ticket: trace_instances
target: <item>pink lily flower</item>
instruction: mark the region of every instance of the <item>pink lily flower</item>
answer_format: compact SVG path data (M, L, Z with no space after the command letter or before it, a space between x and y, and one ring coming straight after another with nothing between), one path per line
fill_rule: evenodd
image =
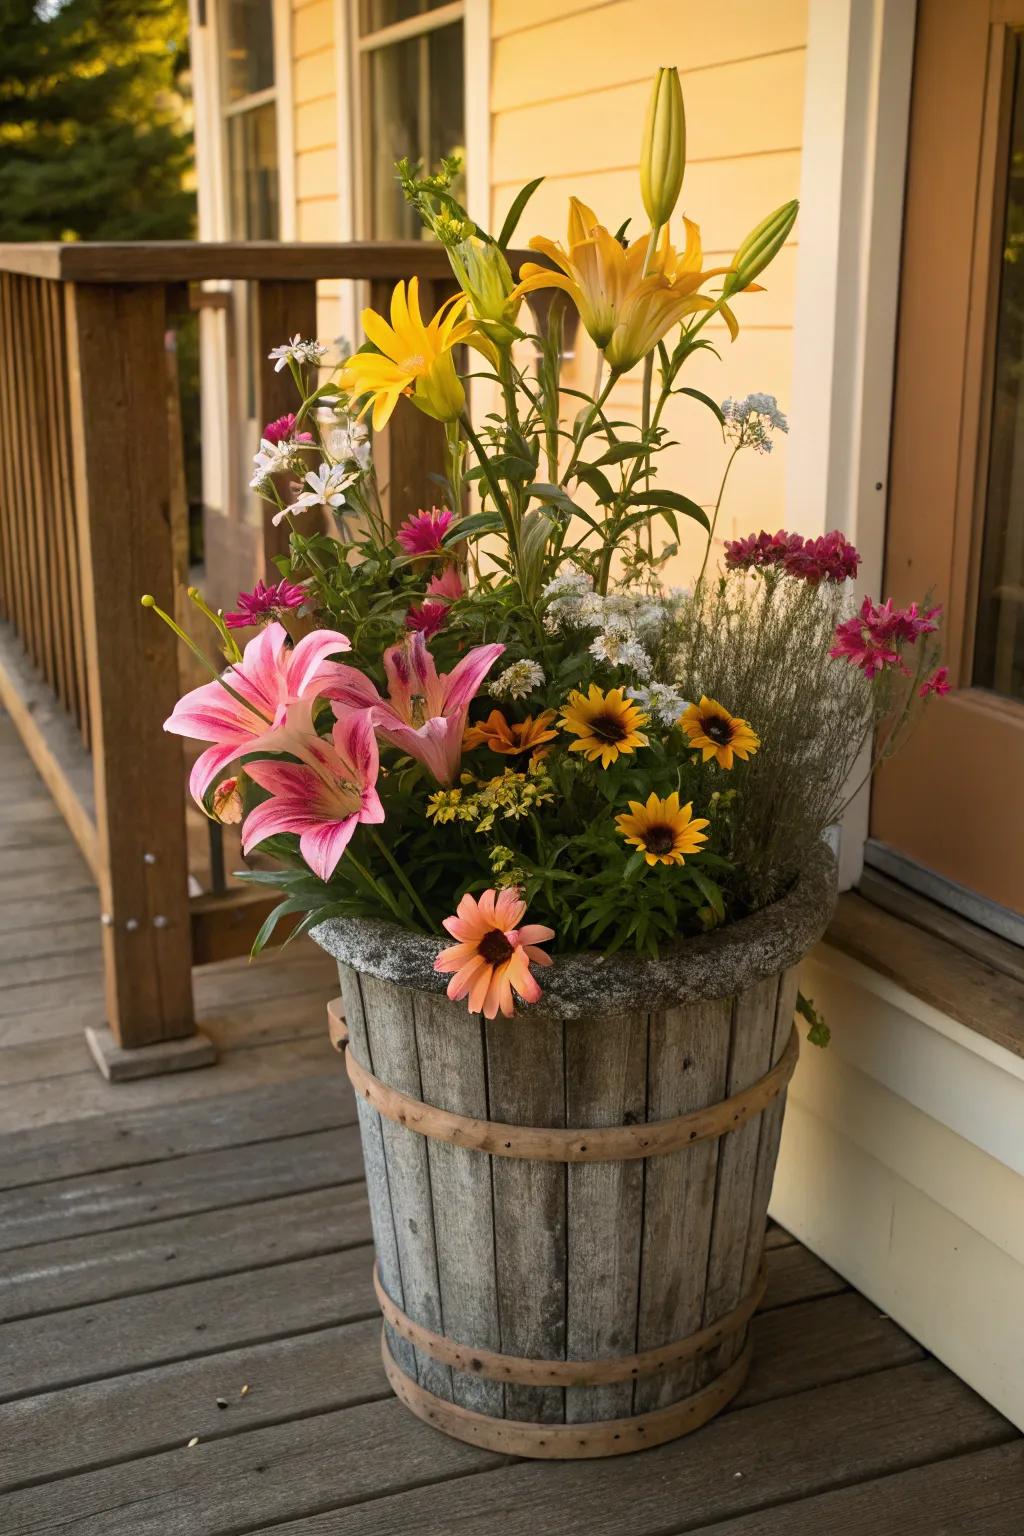
M335 721L330 742L313 731L311 704L293 705L287 722L293 738L288 749L304 759L299 763L272 760L249 762L246 770L249 777L272 796L254 808L244 822L242 841L243 854L269 837L286 833L299 834L300 851L310 870L325 882L331 878L359 823L380 824L386 817L375 787L379 768L378 751L371 718L367 712L345 712Z
M213 744L197 758L190 777L190 791L200 806L208 789L228 764L243 753L273 745L273 751L291 751L284 729L288 705L329 693L341 674L353 670L329 659L335 653L351 650L349 639L340 632L317 630L289 648L285 627L275 621L246 644L241 661L229 667L221 674L226 686L214 680L185 694L163 726L166 731Z
M506 648L500 642L475 647L447 674L439 675L422 633L413 633L402 643L392 647L383 655L390 696L383 701L371 681L353 668L342 665L338 688L332 690L331 698L353 709L371 711L374 725L387 742L421 762L443 787L453 784L462 756L462 739L470 705L489 669Z

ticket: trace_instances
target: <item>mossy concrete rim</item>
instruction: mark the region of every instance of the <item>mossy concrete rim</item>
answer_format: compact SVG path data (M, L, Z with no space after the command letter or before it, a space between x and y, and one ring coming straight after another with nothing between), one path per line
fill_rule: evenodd
M611 957L591 951L554 956L554 965L537 973L545 992L537 1005L517 1004L520 1013L571 1020L662 1009L734 995L798 962L822 936L835 909L838 869L832 851L823 842L789 891L770 907L705 935L683 939L663 949L657 960L620 951ZM434 958L452 940L411 932L384 920L334 917L311 929L314 940L336 959L363 974L425 992L444 993L449 977L433 971Z

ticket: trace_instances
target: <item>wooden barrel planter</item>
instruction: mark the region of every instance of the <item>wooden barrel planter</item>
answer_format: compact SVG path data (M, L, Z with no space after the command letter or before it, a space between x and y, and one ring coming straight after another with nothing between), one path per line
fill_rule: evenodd
M543 1002L514 1019L485 1020L448 1001L432 965L439 943L380 922L334 919L313 934L339 961L342 998L332 1009L332 1029L356 1091L376 1251L375 1284L384 1319L382 1350L385 1371L397 1395L416 1415L458 1439L519 1457L572 1458L615 1455L663 1443L696 1429L723 1408L743 1383L750 1361L749 1322L764 1289L764 1233L788 1081L797 1060L795 965L822 933L834 906L835 861L825 848L786 897L767 910L708 936L682 942L656 962L618 955L561 956L545 975Z

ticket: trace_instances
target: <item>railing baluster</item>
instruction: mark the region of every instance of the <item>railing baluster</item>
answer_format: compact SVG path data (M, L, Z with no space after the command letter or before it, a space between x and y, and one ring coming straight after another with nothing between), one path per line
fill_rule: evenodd
M68 583L70 634L75 673L76 717L86 750L90 748L91 734L82 597L81 566L73 487L73 451L70 425L68 353L63 291L57 283L51 283L49 291L56 359L55 418L58 432L60 475L60 513L68 556Z
M13 484L15 437L8 386L8 376L12 354L12 340L7 321L7 291L12 280L9 274L0 272L0 602L5 620L17 630L20 618L17 591L18 556L13 523Z

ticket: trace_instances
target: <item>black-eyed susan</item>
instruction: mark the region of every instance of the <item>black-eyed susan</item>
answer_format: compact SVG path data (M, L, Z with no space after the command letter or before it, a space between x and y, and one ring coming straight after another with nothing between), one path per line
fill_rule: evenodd
M698 704L692 704L684 711L679 723L689 739L690 746L702 751L702 760L706 763L713 757L723 769L732 769L735 756L745 760L758 750L761 741L744 718L734 717L717 701L703 695Z
M664 799L651 792L645 805L636 801L629 801L630 812L615 816L616 825L624 839L643 853L648 864L683 865L686 856L698 852L708 836L703 830L710 824L706 818L692 817L692 801L681 807L678 794L674 792Z
M622 689L603 691L595 684L591 684L587 695L575 690L570 693L559 723L560 727L579 738L571 744L570 750L583 752L590 762L600 761L602 768L606 768L621 756L649 743L640 728L648 723L648 717Z

